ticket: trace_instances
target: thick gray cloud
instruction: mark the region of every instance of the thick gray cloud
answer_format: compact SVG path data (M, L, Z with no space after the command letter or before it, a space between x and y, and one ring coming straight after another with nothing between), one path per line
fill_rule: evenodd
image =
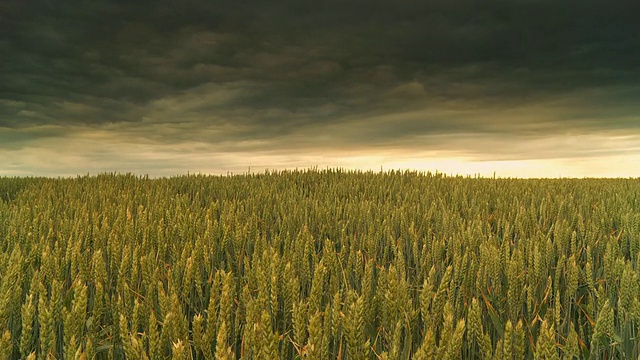
M402 1L363 0L306 2L250 0L238 1L117 1L7 0L0 3L0 124L0 150L15 151L41 141L107 131L125 142L172 146L194 142L208 151L368 151L373 149L446 150L483 155L485 159L505 158L500 151L510 151L510 159L529 159L537 153L508 143L515 139L535 141L548 137L599 134L614 136L640 133L640 67L640 23L636 18L640 8L637 1L572 0ZM589 156L588 150L566 149L543 157Z

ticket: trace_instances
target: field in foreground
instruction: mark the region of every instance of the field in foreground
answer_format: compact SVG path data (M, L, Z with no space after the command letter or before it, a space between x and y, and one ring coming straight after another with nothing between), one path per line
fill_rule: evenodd
M166 359L525 359L636 359L640 353L640 343L635 340L640 322L638 257L640 253L640 180L540 180L476 179L407 172L359 173L336 171L309 171L223 177L193 176L154 180L127 175L105 175L67 179L0 179L0 359Z

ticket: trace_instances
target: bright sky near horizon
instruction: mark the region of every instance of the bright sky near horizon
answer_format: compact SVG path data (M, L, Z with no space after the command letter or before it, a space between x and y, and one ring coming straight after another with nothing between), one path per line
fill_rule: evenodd
M511 177L640 177L640 21L640 1L552 0L403 0L392 2L377 0L335 0L312 2L261 0L117 1L5 0L0 7L0 176L72 176L85 173L116 172L169 176L188 173L241 173L250 170L336 167L367 170L412 169L453 174Z

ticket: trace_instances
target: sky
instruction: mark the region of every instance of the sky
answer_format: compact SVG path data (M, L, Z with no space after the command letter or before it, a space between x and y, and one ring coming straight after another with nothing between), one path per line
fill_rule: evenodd
M640 177L640 1L592 0L233 0L135 1L77 0L0 0L0 176L68 176L114 172L169 176L190 173L226 174L269 169L336 168L369 170L410 169L454 174L511 177Z

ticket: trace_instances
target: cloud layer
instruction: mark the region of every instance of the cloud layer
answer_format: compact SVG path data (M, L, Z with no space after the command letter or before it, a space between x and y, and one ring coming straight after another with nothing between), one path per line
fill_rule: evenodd
M521 0L457 1L329 1L315 2L246 0L237 2L192 0L178 3L166 1L66 1L6 0L0 6L0 158L5 174L61 175L114 170L167 175L188 171L219 172L261 167L332 166L356 167L370 160L372 166L446 167L442 161L461 161L458 172L473 172L479 162L499 168L520 168L516 162L544 162L549 169L564 163L583 164L561 175L639 175L628 170L640 145L640 70L636 63L640 56L640 25L634 14L640 13L638 2ZM551 176L548 171L534 170L521 176ZM605 169L595 163L621 164L619 170Z

